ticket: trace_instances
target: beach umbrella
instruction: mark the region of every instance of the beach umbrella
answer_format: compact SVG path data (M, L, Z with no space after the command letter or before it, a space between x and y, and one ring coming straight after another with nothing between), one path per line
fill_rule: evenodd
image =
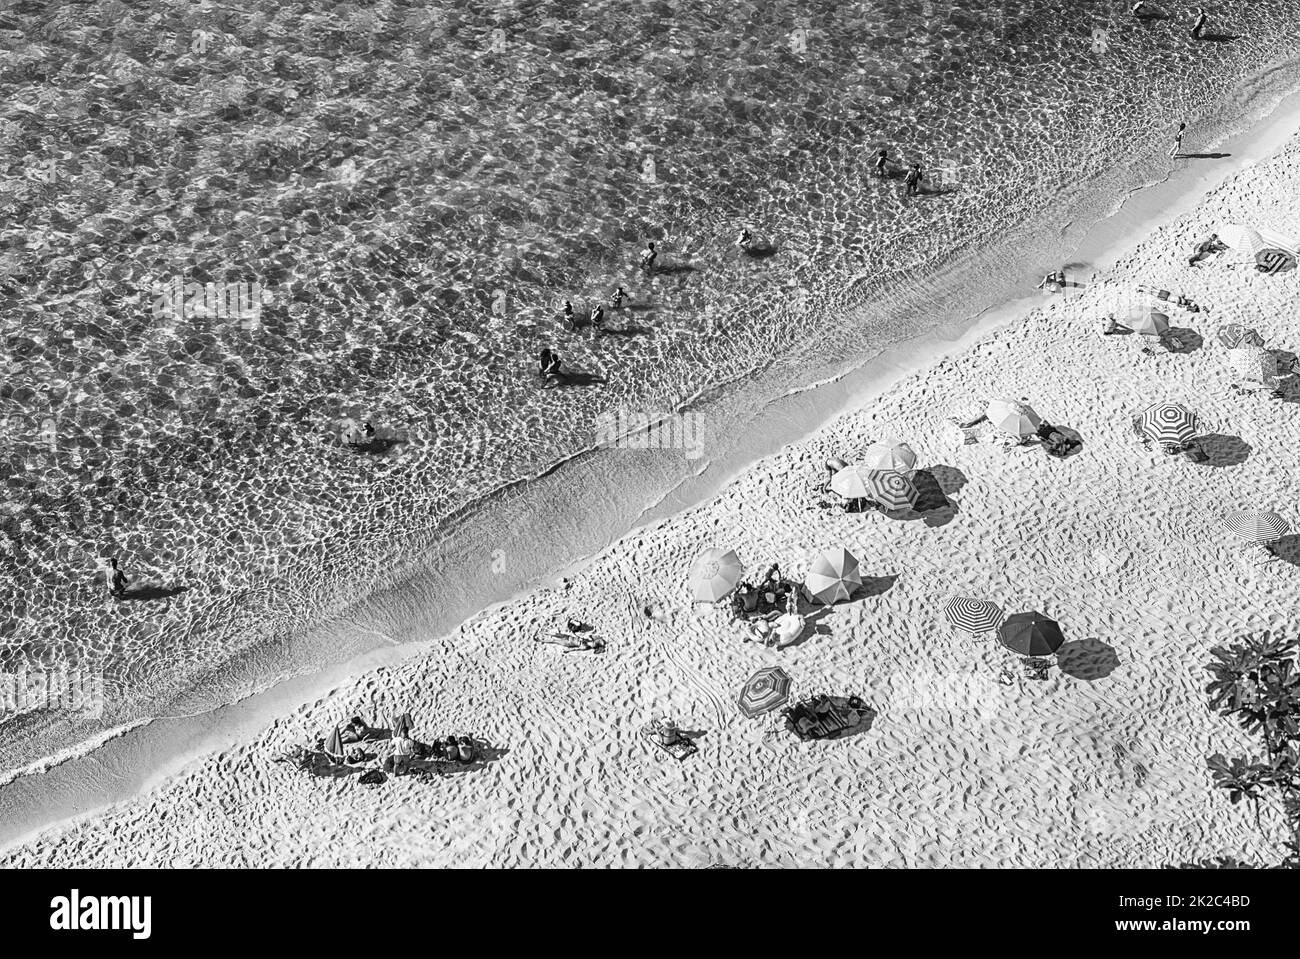
M918 455L905 443L897 439L886 442L878 442L871 445L865 452L862 463L873 470L904 472L914 469Z
M998 634L1001 643L1016 652L1028 656L1044 656L1055 652L1065 641L1057 622L1037 612L1016 613L1006 618L999 629Z
M996 630L1002 619L1002 611L994 602L963 597L956 597L948 601L944 608L945 615L951 625L959 629L973 634Z
M1277 362L1273 353L1258 346L1242 345L1229 350L1229 360L1234 373L1243 380L1264 383L1277 375Z
M716 548L710 548L701 553L694 562L690 574L690 584L695 600L701 602L715 602L723 598L737 586L743 573L743 566L735 552Z
M327 740L324 747L324 751L328 756L341 759L345 757L345 752L340 727L336 725Z
M413 724L411 717L409 712L404 712L393 718L391 734L394 739L410 736Z
M1242 253L1253 257L1268 246L1260 232L1252 228L1238 224L1228 224L1220 229L1219 234L1220 239L1231 248Z
M867 486L871 497L880 503L881 507L886 511L907 510L916 504L919 494L913 482L902 474L897 472L872 470L867 475Z
M1219 327L1216 334L1221 343L1230 350L1245 345L1264 347L1264 339L1257 331L1242 324L1233 322Z
M791 678L781 667L766 667L759 670L748 678L738 697L738 707L745 716L752 719L771 711L787 702L791 685Z
M1290 529L1289 523L1277 513L1265 511L1237 511L1227 515L1224 519L1224 525L1233 533L1258 544L1273 542L1285 535Z
M847 600L862 583L858 560L841 546L824 552L815 557L805 581L805 587L810 597L825 605L841 600Z
M986 414L989 420L998 428L1019 436L1035 435L1042 422L1041 417L1028 405L1012 399L998 399L989 403Z
M1127 325L1136 333L1148 336L1161 336L1169 330L1170 326L1167 315L1157 311L1148 311L1130 316Z
M849 500L871 496L868 484L871 471L868 467L860 464L854 464L838 470L831 478L830 489Z
M1138 419L1138 427L1142 433L1159 444L1185 445L1197 435L1197 419L1195 414L1179 403L1162 402L1153 404L1140 413Z

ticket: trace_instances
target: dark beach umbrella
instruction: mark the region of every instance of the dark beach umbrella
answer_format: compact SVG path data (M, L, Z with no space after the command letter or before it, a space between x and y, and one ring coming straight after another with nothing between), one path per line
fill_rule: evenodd
M1043 656L1053 654L1065 641L1057 622L1037 612L1026 612L1007 616L998 633L1000 643L1016 652L1028 656Z
M788 700L791 683L791 678L781 667L766 667L754 673L746 682L738 698L738 708L748 718L755 718L780 706Z

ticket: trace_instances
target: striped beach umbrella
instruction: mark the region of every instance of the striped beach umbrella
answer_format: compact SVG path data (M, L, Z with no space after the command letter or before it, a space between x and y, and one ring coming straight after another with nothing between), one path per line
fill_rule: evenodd
M690 586L696 602L715 602L726 596L737 586L743 573L743 565L734 551L711 548L702 552L693 563L690 573Z
M910 471L915 467L917 456L910 446L899 440L895 439L885 442L873 443L865 452L861 463L873 470L904 472Z
M1277 362L1273 353L1258 346L1244 344L1230 350L1228 354L1232 370L1240 379L1263 383L1277 375Z
M1230 350L1246 345L1261 347L1265 345L1263 337L1257 331L1242 324L1234 322L1220 326L1216 332L1216 336L1225 347Z
M836 471L831 480L830 487L833 491L848 499L864 498L871 495L868 483L871 470L862 464L853 464Z
M1130 316L1127 324L1133 332L1147 336L1161 336L1169 330L1170 326L1167 314L1152 310L1143 312Z
M919 495L915 486L909 478L898 472L873 470L867 474L867 484L871 497L878 501L884 510L889 511L909 509L915 505Z
M738 707L745 716L752 719L771 711L787 702L791 685L791 678L781 667L766 667L759 670L748 678L738 697Z
M1237 511L1227 515L1222 522L1233 533L1257 544L1273 542L1290 532L1289 522L1277 513L1265 511Z
M841 546L821 552L814 560L805 581L805 587L810 597L825 605L850 598L851 594L862 585L858 560Z
M1012 615L1005 619L998 631L999 641L1005 646L1020 654L1028 656L1042 656L1054 653L1065 641L1057 622L1037 612L1026 612Z
M1002 620L1002 610L993 602L986 600L980 600L964 597L954 597L945 605L944 612L949 623L958 629L974 634L991 631L997 628Z
M410 737L413 723L409 712L403 712L392 720L391 734L394 739Z
M1179 403L1161 402L1150 405L1138 415L1138 427L1141 432L1155 442L1162 444L1183 445L1191 441L1197 434L1197 419L1195 414Z
M1041 417L1028 405L1012 399L998 399L989 403L986 414L989 420L998 428L1018 436L1034 435L1042 423Z
M324 744L324 751L326 755L332 758L341 759L345 758L345 750L340 729L337 724Z

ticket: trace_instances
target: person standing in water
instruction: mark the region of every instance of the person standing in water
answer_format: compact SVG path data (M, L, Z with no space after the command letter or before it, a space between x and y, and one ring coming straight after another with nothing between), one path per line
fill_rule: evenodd
M597 331L601 331L605 316L605 311L603 305L597 304L592 311L590 315L591 323L592 327Z
M920 183L922 179L921 167L919 163L913 163L908 172L905 179L906 195L910 197L919 195L920 189Z
M572 327L576 327L574 315L574 309L572 304L567 298L564 302L563 315L566 322Z
M1174 139L1174 144L1170 152L1170 157L1176 157L1182 154L1183 146L1183 140L1186 126L1185 122L1180 124Z
M657 256L654 241L648 242L646 250L641 253L640 262L641 268L648 271L653 268Z
M1196 19L1191 31L1191 35L1193 39L1198 40L1202 39L1202 33L1206 24L1207 16L1203 8L1198 7Z
M120 599L124 597L128 581L126 576L118 567L117 558L110 558L105 572L106 580L111 596L116 599Z
M627 295L621 285L617 287L617 288L612 297L612 308L616 310L620 309L623 300L627 298Z
M875 164L875 171L878 176L885 177L888 175L888 158L886 149L881 148L878 152Z
M752 233L747 228L743 228L740 234L736 241L736 246L743 251L748 251L753 243Z

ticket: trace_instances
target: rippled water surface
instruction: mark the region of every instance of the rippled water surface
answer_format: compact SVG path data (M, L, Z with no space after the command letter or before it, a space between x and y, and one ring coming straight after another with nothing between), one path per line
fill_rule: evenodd
M1135 22L1124 3L557 2L250 3L239 13L200 3L14 4L0 15L0 332L3 336L0 582L0 664L91 663L105 671L108 724L136 718L254 644L295 631L368 590L416 542L468 501L590 445L600 411L672 404L831 335L853 342L846 307L878 301L892 283L914 282L973 240L1004 232L1078 182L1210 108L1238 79L1300 47L1294 0L1257 0L1194 43L1188 4L1165 4L1174 20ZM155 311L155 284L258 283L267 298L257 318ZM621 284L631 296L603 334L567 329L557 312L566 297L583 313ZM107 601L97 559L114 554L155 598ZM871 171L876 148L928 171L920 197ZM535 355L549 344L579 377L566 389L540 390ZM336 441L345 418L380 426L376 450L359 454ZM774 246L773 256L746 257L732 243L743 225ZM646 240L658 242L661 269L651 276L633 268ZM31 753L30 739L0 743L0 762Z

